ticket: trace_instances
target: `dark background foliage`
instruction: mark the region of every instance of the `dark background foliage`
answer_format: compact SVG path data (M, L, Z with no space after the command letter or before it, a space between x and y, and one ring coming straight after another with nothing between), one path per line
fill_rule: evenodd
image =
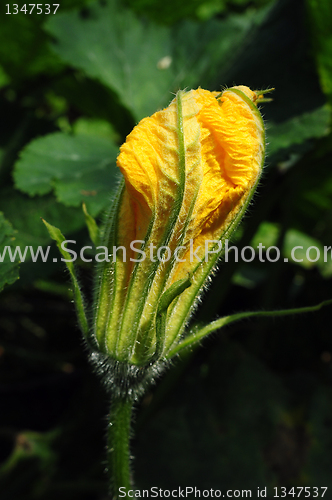
M262 108L267 129L268 144L265 170L258 193L233 241L240 249L249 244L280 247L282 259L275 263L255 261L248 263L223 262L196 316L205 321L239 311L308 306L331 297L332 262L310 262L305 249L332 245L331 103L332 93L332 9L329 0L205 0L179 1L131 0L127 2L62 0L56 14L25 13L22 0L16 15L13 1L0 6L0 251L7 245L52 245L40 217L61 228L66 237L90 245L80 205L85 201L92 216L100 218L116 185L117 174L115 164L118 148L137 121L168 103L176 89L201 87L214 90L240 83L255 89L274 87L273 101ZM225 490L268 487L270 499L275 486L329 486L325 498L332 498L332 358L331 307L311 315L240 322L204 341L201 347L181 357L142 401L135 414L134 471L138 488L192 486ZM60 262L35 263L28 259L20 265L6 261L0 264L0 332L0 488L2 500L102 499L107 497L107 478L105 472L105 429L109 400L88 365L72 305L69 278ZM85 262L79 262L81 279L88 297L92 286L92 270ZM304 248L301 264L291 259L291 249L298 244ZM51 256L58 256L53 244Z

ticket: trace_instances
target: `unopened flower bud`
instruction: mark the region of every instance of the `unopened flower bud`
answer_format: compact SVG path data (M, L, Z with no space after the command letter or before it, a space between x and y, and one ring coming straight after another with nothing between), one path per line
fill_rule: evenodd
M112 359L139 369L166 359L168 354L185 334L185 328L199 296L221 253L223 240L229 238L242 216L256 188L264 163L265 141L264 124L255 103L259 95L246 87L240 86L228 89L220 93L199 89L186 92L180 90L168 107L141 121L128 136L120 151L117 163L125 179L118 193L105 227L104 242L109 251L109 262L104 262L99 266L94 308L94 336L99 350Z

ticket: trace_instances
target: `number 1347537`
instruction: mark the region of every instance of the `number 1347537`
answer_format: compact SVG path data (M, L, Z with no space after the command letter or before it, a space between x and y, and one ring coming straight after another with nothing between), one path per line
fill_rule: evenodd
M6 4L6 14L17 14L21 13L26 14L30 14L34 13L39 14L55 14L59 8L60 4L25 4L21 6L17 4Z
M328 488L326 487L301 487L296 487L289 488L283 487L274 487L274 493L273 498L289 498L293 497L294 498L323 498Z

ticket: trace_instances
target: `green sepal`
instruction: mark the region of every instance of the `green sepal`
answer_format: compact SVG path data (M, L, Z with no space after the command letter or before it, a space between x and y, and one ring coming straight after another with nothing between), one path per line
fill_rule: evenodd
M271 89L261 90L255 90L254 92L256 93L257 97L256 101L255 102L256 106L258 104L269 102L271 102L274 100L271 98L261 97L268 93L272 92L276 89L272 88L269 88Z
M82 293L79 285L75 268L71 255L65 250L61 246L64 241L66 241L65 238L59 229L53 226L43 219L42 220L48 231L50 236L56 243L59 250L63 257L62 261L65 262L67 268L70 274L73 287L74 300L76 308L79 324L83 334L88 341L89 328L86 314L84 304Z
M156 350L152 360L159 359L162 355L164 349L166 332L166 324L167 312L168 308L175 298L179 296L184 290L191 286L191 277L189 274L188 278L182 279L177 281L170 286L160 297L157 309L156 316Z
M141 267L139 263L136 264L131 274L124 303L121 305L123 313L120 317L120 326L113 336L116 346L110 346L109 341L107 347L109 352L114 352L116 348L116 356L121 362L129 358L133 364L141 364L150 363L156 359L156 353L160 351L158 346L151 359L151 352L147 353L146 345L152 346L154 341L153 334L154 330L152 324L155 315L151 315L149 326L145 330L145 335L143 334L138 341L140 324L140 320L160 263L152 261L148 274L148 279L142 281L138 278ZM179 181L176 188L176 197L173 208L170 212L163 234L159 243L159 247L167 246L171 238L179 217L183 201L185 189L186 171L186 154L182 106L182 98L183 92L179 91L176 96L177 120L176 128L178 137L178 165ZM148 243L155 219L153 214L143 242L142 251ZM158 286L160 294L167 279L167 272L161 280ZM162 350L159 354L163 351L163 342L157 340L157 344L162 346ZM115 263L113 276L116 276L117 266ZM166 335L162 335L163 340ZM119 292L115 291L114 295Z
M170 359L172 357L177 354L182 350L190 347L198 342L211 333L216 331L233 322L252 317L271 317L284 316L317 311L324 307L332 304L332 299L330 299L317 304L317 305L291 309L271 311L257 311L237 313L232 315L221 318L203 326L201 325L197 325L193 327L188 336L187 336L167 354L166 358Z
M101 235L100 234L100 230L94 218L88 213L87 208L85 203L82 203L82 208L84 215L90 238L93 243L96 247L100 244Z

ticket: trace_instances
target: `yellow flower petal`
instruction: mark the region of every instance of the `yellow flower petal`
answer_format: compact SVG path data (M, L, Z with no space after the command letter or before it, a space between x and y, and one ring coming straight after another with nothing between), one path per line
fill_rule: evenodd
M224 92L220 98L216 99L217 94L201 89L185 93L182 98L183 130L186 151L185 164L186 175L184 196L174 239L178 239L183 223L188 223L183 244L201 235L196 245L202 244L205 239L218 239L223 230L228 216L239 203L244 194L255 184L259 175L264 154L264 131L262 121L259 114L254 112L252 102L257 95L247 87L239 86ZM177 197L180 180L179 163L179 144L176 101L173 101L169 107L141 121L128 137L126 142L121 148L118 164L126 180L126 187L131 197L137 230L136 234L143 239L153 215L155 219L155 230L160 226L155 235L157 244Z

